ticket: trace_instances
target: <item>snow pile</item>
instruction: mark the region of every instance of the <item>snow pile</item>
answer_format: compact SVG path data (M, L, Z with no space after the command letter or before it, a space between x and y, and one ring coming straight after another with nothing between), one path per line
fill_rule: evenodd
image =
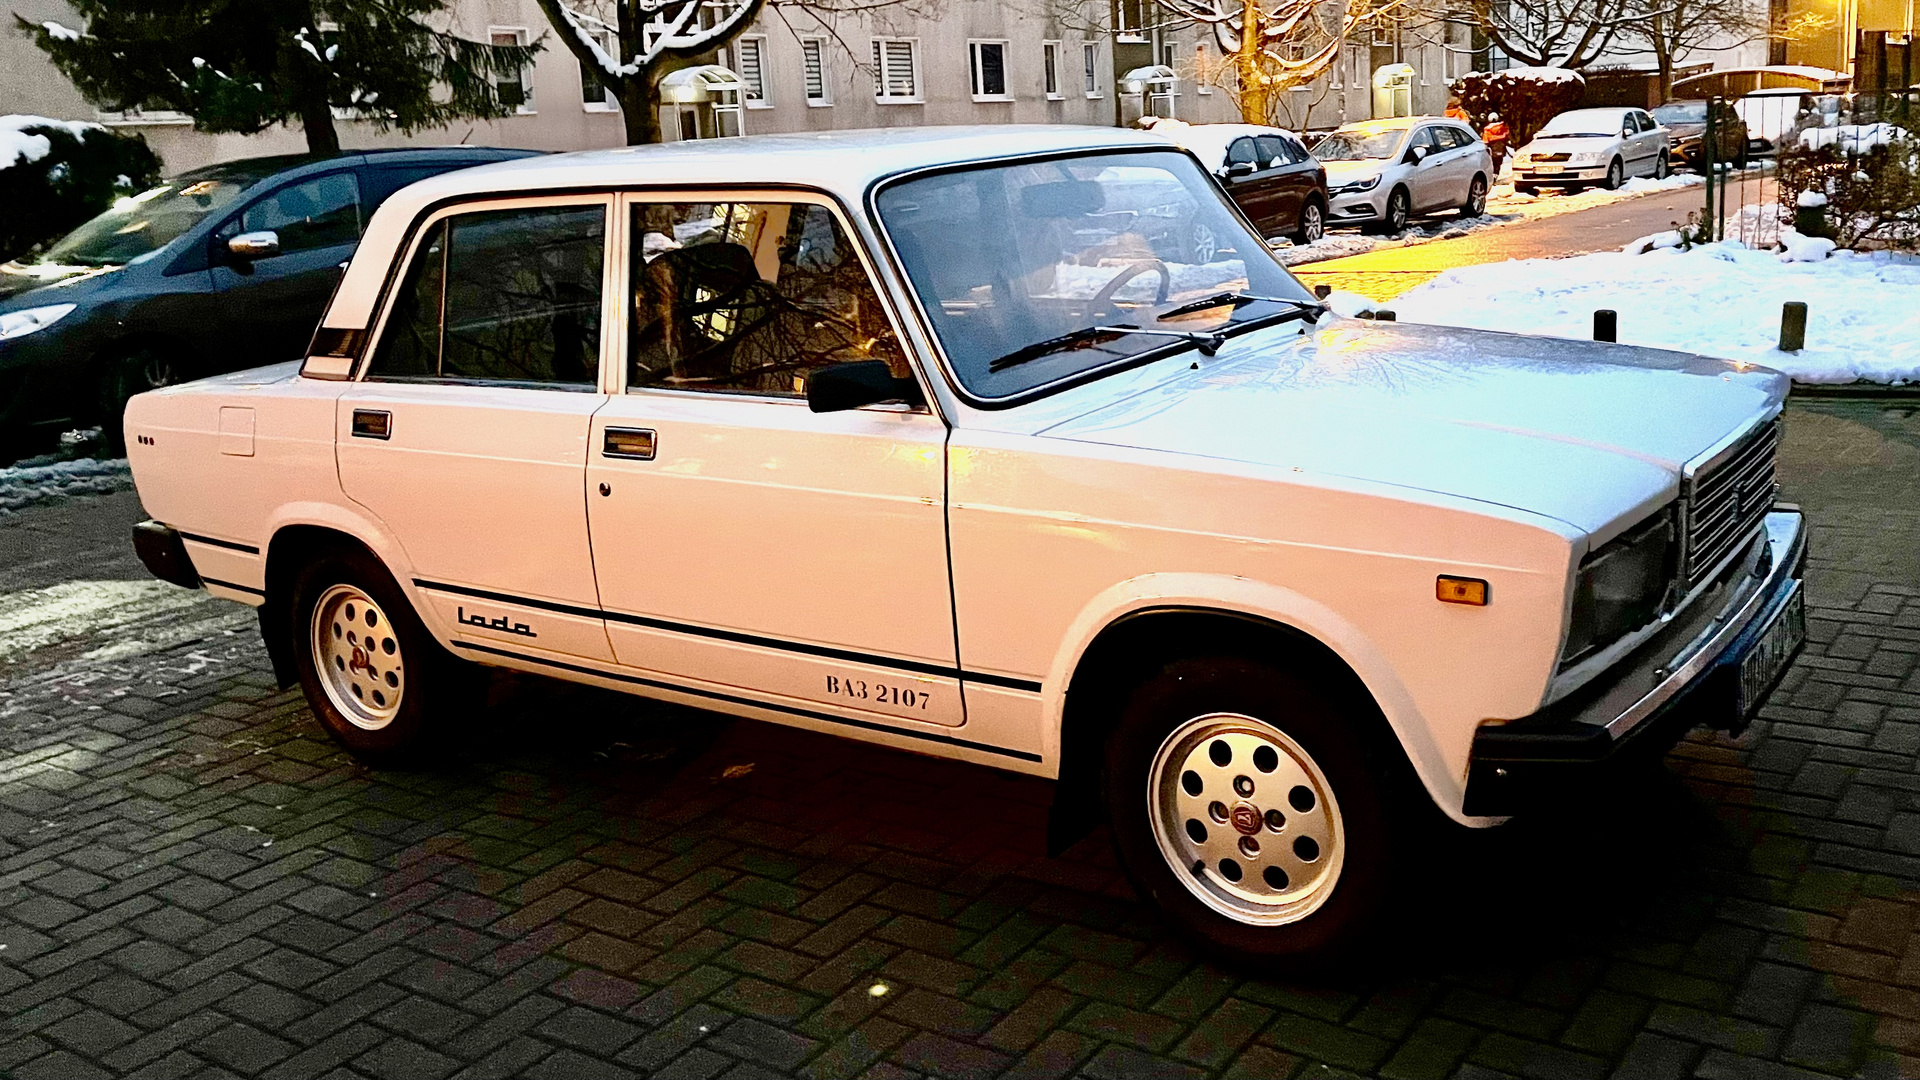
M1779 241L1785 250L1778 255L1782 262L1820 262L1825 260L1836 247L1835 242L1830 238L1804 235L1791 228L1779 229Z
M1621 342L1679 350L1772 367L1807 383L1920 382L1920 306L1909 302L1920 290L1920 259L1905 254L1836 252L1821 262L1787 262L1775 253L1728 242L1681 250L1673 247L1641 254L1603 253L1571 258L1512 261L1453 269L1391 303L1401 320L1586 339L1591 335L1593 310L1618 310ZM1797 355L1777 351L1782 304L1790 300L1809 304L1807 347Z
M1626 254L1641 254L1645 251L1680 247L1685 240L1680 230L1668 230L1632 241L1622 247L1622 252Z
M51 142L45 135L26 132L27 128L54 128L66 130L77 138L84 140L90 132L104 130L99 124L60 120L29 114L0 115L0 169L40 160L51 152Z
M1494 74L1494 80L1505 79L1554 83L1574 82L1584 85L1585 79L1580 73L1568 68L1558 67L1518 66L1505 69Z
M1888 145L1896 139L1906 139L1909 133L1904 129L1889 123L1874 123L1865 125L1853 124L1808 128L1798 132L1798 140L1809 149L1817 149L1836 144L1849 156L1858 156L1876 147Z
M1796 203L1797 207L1806 208L1823 207L1827 205L1827 198L1824 193L1812 190L1804 190L1797 195Z
M83 458L44 464L26 463L0 469L0 519L30 506L74 496L103 494L131 489L134 485L126 459L100 460Z

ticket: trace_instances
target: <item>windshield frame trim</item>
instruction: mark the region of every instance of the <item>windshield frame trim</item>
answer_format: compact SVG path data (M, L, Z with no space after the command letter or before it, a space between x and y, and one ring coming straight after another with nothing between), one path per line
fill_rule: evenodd
M935 325L878 209L877 198L887 188L913 180L950 173L1069 159L1122 154L1185 154L1205 177L1212 177L1193 150L1170 142L1164 145L1120 144L1107 147L1096 146L982 158L906 169L877 178L867 188L863 200L868 220L883 249L883 254L920 325L925 340L945 382L959 401L981 411L1004 411L1117 374L1163 360L1193 348L1190 341L1176 340L1001 397L982 397L972 392L957 375ZM1212 180L1208 181L1215 197L1272 258L1272 250L1240 209ZM1312 296L1285 265L1274 259L1274 266Z

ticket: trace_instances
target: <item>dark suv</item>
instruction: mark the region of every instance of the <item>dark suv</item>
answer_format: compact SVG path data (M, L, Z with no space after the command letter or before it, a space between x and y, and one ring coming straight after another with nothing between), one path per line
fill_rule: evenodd
M117 204L35 256L0 266L0 462L29 451L65 428L101 425L109 441L118 440L118 419L128 397L147 388L299 357L372 211L398 188L447 171L526 156L533 151L476 147L351 152L333 157L275 157L244 160L194 170Z

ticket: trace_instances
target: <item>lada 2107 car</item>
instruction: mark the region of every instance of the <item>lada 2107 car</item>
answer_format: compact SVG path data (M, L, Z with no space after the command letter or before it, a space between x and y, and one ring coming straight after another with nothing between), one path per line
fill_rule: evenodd
M1740 727L1772 687L1804 636L1802 515L1775 506L1774 455L1787 379L1762 368L1635 348L1333 317L1278 264L1193 157L1148 135L1099 129L995 127L756 137L529 159L446 175L401 190L376 214L304 361L155 391L131 401L125 432L145 508L136 543L159 576L258 607L267 648L337 740L370 762L424 750L466 721L473 660L1056 779L1062 807L1099 806L1132 878L1175 922L1225 955L1273 960L1325 956L1361 938L1387 898L1424 800L1461 824L1492 825L1625 754L1662 751L1695 722ZM1221 242L1199 263L1143 240L1170 184L1183 188Z

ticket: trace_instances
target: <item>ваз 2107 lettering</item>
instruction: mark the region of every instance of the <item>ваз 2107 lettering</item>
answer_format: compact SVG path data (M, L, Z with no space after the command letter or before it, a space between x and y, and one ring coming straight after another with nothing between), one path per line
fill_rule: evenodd
M139 395L124 418L146 522L136 543L160 576L258 607L267 648L339 742L369 762L421 755L462 722L476 663L513 668L1057 779L1060 821L1106 819L1130 877L1177 924L1222 955L1273 962L1325 958L1363 939L1405 865L1423 802L1464 825L1496 825L1629 755L1660 753L1698 722L1736 730L1758 709L1804 638L1802 515L1775 505L1774 458L1787 379L1762 369L1669 352L1334 317L1277 263L1193 157L1148 135L1096 129L999 127L760 137L538 158L450 174L403 189L376 213L304 361ZM1166 221L1203 222L1219 241L1198 257Z

